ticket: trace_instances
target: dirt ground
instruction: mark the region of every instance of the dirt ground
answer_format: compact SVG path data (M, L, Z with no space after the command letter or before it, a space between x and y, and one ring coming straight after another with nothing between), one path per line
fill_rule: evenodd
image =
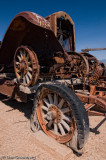
M14 100L6 100L6 97L0 94L0 160L3 159L12 159L16 156L21 159L21 157L28 157L31 159L36 156L36 160L56 160L55 156L54 157L45 150L38 145L33 135L34 134L30 129L30 124L29 119L31 114L32 106L32 102L28 102L27 104L17 102ZM90 120L90 126L91 130L89 138L84 148L84 153L82 156L78 157L74 154L72 153L71 157L67 160L106 160L106 127L105 118L101 116L102 117L92 117L91 115ZM55 155L55 151L54 154Z

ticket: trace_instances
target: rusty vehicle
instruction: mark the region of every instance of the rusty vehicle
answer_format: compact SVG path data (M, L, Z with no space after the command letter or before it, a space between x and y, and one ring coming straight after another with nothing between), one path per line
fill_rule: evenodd
M106 107L106 85L105 66L104 64L100 64L96 58L86 52L77 53L75 45L75 32L74 23L71 18L67 13L61 11L53 14L44 18L39 15L32 12L22 12L16 15L16 16L12 21L9 26L0 45L0 93L4 94L19 101L23 102L27 102L31 94L34 100L33 111L31 117L31 129L35 132L41 129L49 136L53 138L60 143L63 143L70 147L77 152L81 150L87 140L89 133L89 121L88 114L99 115L105 115ZM96 112L93 108L98 110Z

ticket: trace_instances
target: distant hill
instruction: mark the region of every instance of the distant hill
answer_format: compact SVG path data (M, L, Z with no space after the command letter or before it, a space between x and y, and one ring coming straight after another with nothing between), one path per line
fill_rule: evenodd
M106 59L102 59L104 60L99 60L99 61L104 63L105 65L106 63Z

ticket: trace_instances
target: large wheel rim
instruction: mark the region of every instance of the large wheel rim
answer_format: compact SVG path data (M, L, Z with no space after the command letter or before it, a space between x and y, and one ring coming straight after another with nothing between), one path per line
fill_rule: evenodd
M81 63L79 67L79 74L81 77L85 77L88 76L89 72L89 65L87 59L80 53L75 53L80 56L82 60L81 59Z
M14 61L14 65L15 73L19 83L25 86L29 86L32 85L32 86L37 82L39 74L39 69L38 60L36 55L34 51L29 49L29 48L25 46L22 46L18 47L15 53Z
M67 101L56 92L48 89L43 88L39 97L39 100L37 108L37 114L38 120L44 132L49 136L55 139L60 143L65 143L69 141L72 137L75 129L76 127L75 120L71 110L70 105Z

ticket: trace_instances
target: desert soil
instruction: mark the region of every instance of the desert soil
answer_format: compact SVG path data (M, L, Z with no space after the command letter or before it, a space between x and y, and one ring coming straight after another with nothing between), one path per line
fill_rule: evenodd
M0 94L0 159L7 159L5 158L11 159L15 157L15 156L22 157L28 157L31 159L32 157L36 157L36 160L56 160L55 156L54 156L49 153L36 143L36 138L32 135L34 134L30 129L30 121L29 121L32 109L32 102L28 102L27 104L17 102L14 100L6 100L6 97ZM78 157L73 153L72 154L68 160L106 160L106 127L105 118L101 116L102 117L96 117L91 116L90 119L90 127L91 129L89 138L84 148L84 152L82 156ZM55 155L55 151L54 154Z

